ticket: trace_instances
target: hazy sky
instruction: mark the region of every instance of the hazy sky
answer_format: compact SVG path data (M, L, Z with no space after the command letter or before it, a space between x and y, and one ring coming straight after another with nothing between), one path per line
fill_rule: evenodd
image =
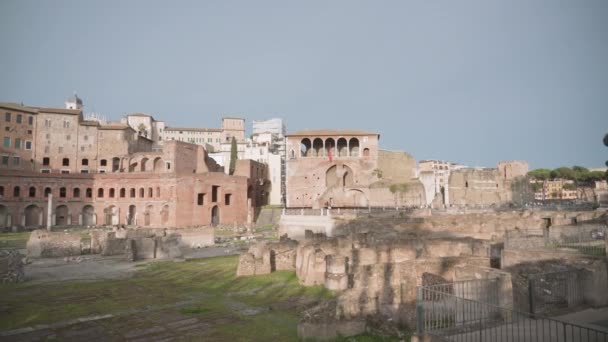
M284 117L289 131L316 128L364 129L380 133L382 148L409 151L417 160L437 158L474 165L493 166L498 160L527 159L532 168L568 165L603 166L608 154L601 141L608 128L608 1L507 0L451 1L138 1L1 1L0 6L0 100L39 106L63 106L64 99L76 91L85 103L85 112L94 111L116 119L128 112L147 112L171 126L219 127L223 115L246 117L249 131L252 119Z

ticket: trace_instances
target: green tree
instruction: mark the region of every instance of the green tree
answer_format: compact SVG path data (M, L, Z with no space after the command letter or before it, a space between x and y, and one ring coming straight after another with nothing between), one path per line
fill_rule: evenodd
M532 178L538 180L546 180L550 178L551 178L551 170L547 169L539 168L541 169L536 169L528 172L528 175Z
M236 161L238 158L237 143L235 137L232 137L231 146L230 162L229 167L229 175L233 175L235 171L236 165Z

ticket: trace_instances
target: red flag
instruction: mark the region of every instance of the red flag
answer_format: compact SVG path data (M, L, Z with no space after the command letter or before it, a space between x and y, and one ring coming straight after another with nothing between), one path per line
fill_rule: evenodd
M328 153L329 161L332 162L332 149L333 149L331 144L329 144L328 151Z

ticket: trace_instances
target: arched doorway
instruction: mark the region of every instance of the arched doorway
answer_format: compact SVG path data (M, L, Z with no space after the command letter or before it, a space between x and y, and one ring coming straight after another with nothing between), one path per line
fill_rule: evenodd
M153 211L153 207L152 205L148 205L147 207L146 205L146 209L144 213L144 224L145 226L149 226L151 223L151 216Z
M157 173L160 172L162 172L163 168L163 160L159 157L158 157L154 159L153 166L153 171Z
M41 217L42 209L37 206L32 204L32 205L27 206L24 211L25 219L25 224L23 224L27 227L36 227L41 225Z
M348 187L353 185L353 177L354 177L352 169L346 165L332 165L326 172L326 188L337 187Z
M127 225L132 225L136 224L136 206L134 205L130 205L129 208L127 221Z
M217 226L220 222L220 215L219 208L216 204L216 206L212 207L211 214L211 222L212 226Z
M161 224L163 225L167 224L168 220L169 211L169 207L168 205L164 205L161 211Z
M116 206L112 205L110 206L104 210L105 214L105 221L106 225L118 225L119 223L118 213L118 209Z
M143 158L140 163L140 170L141 172L145 172L148 171L148 165L147 167L148 158Z
M67 206L65 205L60 205L56 207L55 213L56 217L56 222L55 220L56 225L68 225L69 223L68 217L69 215L69 211Z
M0 229L8 227L8 218L9 216L7 207L3 205L0 205Z
M95 225L94 209L92 205L87 205L83 207L82 214L82 223L84 226L88 226Z

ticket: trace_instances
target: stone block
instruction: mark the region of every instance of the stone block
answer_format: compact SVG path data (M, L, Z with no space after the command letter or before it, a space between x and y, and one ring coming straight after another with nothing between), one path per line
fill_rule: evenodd
M110 233L108 237L104 242L102 247L101 254L103 256L122 255L126 253L127 241L129 241L125 238L115 238L113 233Z
M156 239L152 237L145 237L131 240L134 241L135 260L148 259L156 259Z
M28 257L63 257L68 256L81 255L81 241L82 239L79 233L61 232L49 232L45 230L34 230L31 234L26 246Z

